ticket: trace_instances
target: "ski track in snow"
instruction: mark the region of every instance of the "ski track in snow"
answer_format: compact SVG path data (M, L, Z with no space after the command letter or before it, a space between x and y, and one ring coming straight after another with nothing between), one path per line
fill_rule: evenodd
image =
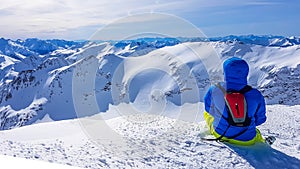
M299 168L300 164L300 128L299 124L300 118L298 114L300 110L300 106L268 105L268 119L266 123L259 128L264 136L271 135L276 136L277 141L270 147L260 143L250 147L243 147L214 142L205 142L200 140L201 137L207 135L208 131L203 121L198 123L191 122L173 119L167 117L154 115L138 114L113 118L105 121L97 121L97 123L105 123L123 137L122 141L110 140L105 140L96 141L92 138L87 136L82 129L77 120L71 120L38 124L7 131L0 131L0 154L30 159L34 159L63 164L88 168L201 168L295 168Z

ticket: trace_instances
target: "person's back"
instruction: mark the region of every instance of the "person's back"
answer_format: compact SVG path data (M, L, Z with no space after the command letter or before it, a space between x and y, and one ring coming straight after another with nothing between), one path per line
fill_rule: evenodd
M258 140L264 141L256 127L266 121L266 116L265 101L263 96L258 90L253 88L243 94L246 101L247 109L247 116L250 118L251 122L248 126L242 126L242 127L230 125L228 121L229 111L225 106L224 93L220 88L213 84L210 88L204 98L205 104L205 110L204 115L207 122L210 127L210 131L217 137L223 140L232 140L237 141L238 145L241 141L241 144L249 145L254 143ZM226 60L223 65L225 82L219 84L226 90L229 91L239 91L247 86L247 78L249 70L248 64L243 60L237 57L233 57Z

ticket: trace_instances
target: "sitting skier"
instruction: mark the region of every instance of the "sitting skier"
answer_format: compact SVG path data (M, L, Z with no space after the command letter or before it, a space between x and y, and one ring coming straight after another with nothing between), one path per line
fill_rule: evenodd
M247 85L247 78L249 70L248 64L242 59L235 57L233 57L226 60L223 64L224 76L225 82L211 86L204 98L205 108L204 117L209 127L210 131L216 138L215 140L224 141L235 144L244 145L251 145L257 142L266 142L271 145L275 139L274 137L267 138L266 140L261 136L260 131L255 127L262 124L266 121L266 112L264 96L257 90Z

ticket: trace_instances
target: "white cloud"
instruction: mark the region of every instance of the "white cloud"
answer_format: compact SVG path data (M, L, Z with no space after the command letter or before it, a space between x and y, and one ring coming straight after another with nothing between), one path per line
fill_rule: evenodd
M51 32L51 36L57 32L66 32L66 36L68 31L91 27L95 28L95 25L103 26L125 16L140 13L161 11L162 12L166 11L169 12L179 10L184 5L195 2L195 0L187 1L183 2L179 0L177 1L170 1L166 0L160 1L152 1L130 0L125 1L119 0L83 0L85 1L79 0L2 0L0 7L0 27L2 28L0 31L0 36L4 36L6 35L15 38L30 36L35 36L39 37L41 35L46 36L47 32ZM79 36L73 38L80 38ZM87 38L86 36L81 38Z
M145 12L145 6L151 5L151 3L141 3L137 0L123 1L111 1L107 0L103 1L94 0L41 0L2 0L0 7L1 35L14 32L18 37L18 34L30 33L34 33L38 34L48 32L59 32L98 24L99 26L110 23L113 19L127 15L128 11L133 11L141 9Z
M79 39L86 38L99 28L103 26L111 23L125 16L149 12L157 12L168 13L180 16L183 14L186 19L192 18L194 16L204 9L218 7L225 7L251 5L263 5L272 4L272 1L247 0L243 1L237 0L229 0L225 1L215 0L184 0L128 0L124 1L120 0L41 0L1 0L0 9L0 36L4 37L13 38L39 37L42 38L56 38ZM129 22L135 22L146 21L139 17L139 20L131 21Z

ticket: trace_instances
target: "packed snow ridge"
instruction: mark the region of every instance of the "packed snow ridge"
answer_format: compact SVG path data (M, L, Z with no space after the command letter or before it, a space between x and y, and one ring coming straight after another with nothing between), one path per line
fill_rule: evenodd
M149 113L162 111L159 108L166 104L181 106L188 103L198 103L202 101L204 94L211 83L222 80L221 62L225 59L232 56L243 57L251 66L249 81L251 85L261 90L266 99L268 104L275 104L296 105L300 104L300 59L300 41L298 37L263 36L248 35L250 36L232 36L217 38L144 38L133 40L124 40L116 42L77 42L61 40L42 40L36 39L18 40L0 39L0 129L5 130L32 124L43 119L48 118L55 121L90 116L101 112L105 113L112 106L124 103L132 103L138 110Z
M257 144L253 146L237 146L214 142L206 142L201 140L201 137L209 135L208 129L203 121L194 123L192 121L176 119L165 116L161 116L139 113L125 116L121 116L106 120L101 120L102 113L86 118L72 120L68 120L37 124L0 132L0 154L16 157L20 157L32 160L40 160L48 162L93 169L106 168L201 168L209 169L212 168L239 168L250 169L254 168L259 169L271 168L276 169L298 169L300 164L300 138L299 127L300 115L299 117L300 106L267 105L267 122L258 127L264 136L272 135L277 138L276 142L271 147L264 144ZM191 112L199 105L187 104L182 107L184 117L191 116L187 114ZM12 168L14 163L3 167ZM113 108L107 113L114 113ZM120 109L120 105L112 107ZM1 162L2 166L8 162ZM179 107L173 110L178 112ZM90 131L97 131L94 134ZM83 128L83 124L88 124L84 127Z

